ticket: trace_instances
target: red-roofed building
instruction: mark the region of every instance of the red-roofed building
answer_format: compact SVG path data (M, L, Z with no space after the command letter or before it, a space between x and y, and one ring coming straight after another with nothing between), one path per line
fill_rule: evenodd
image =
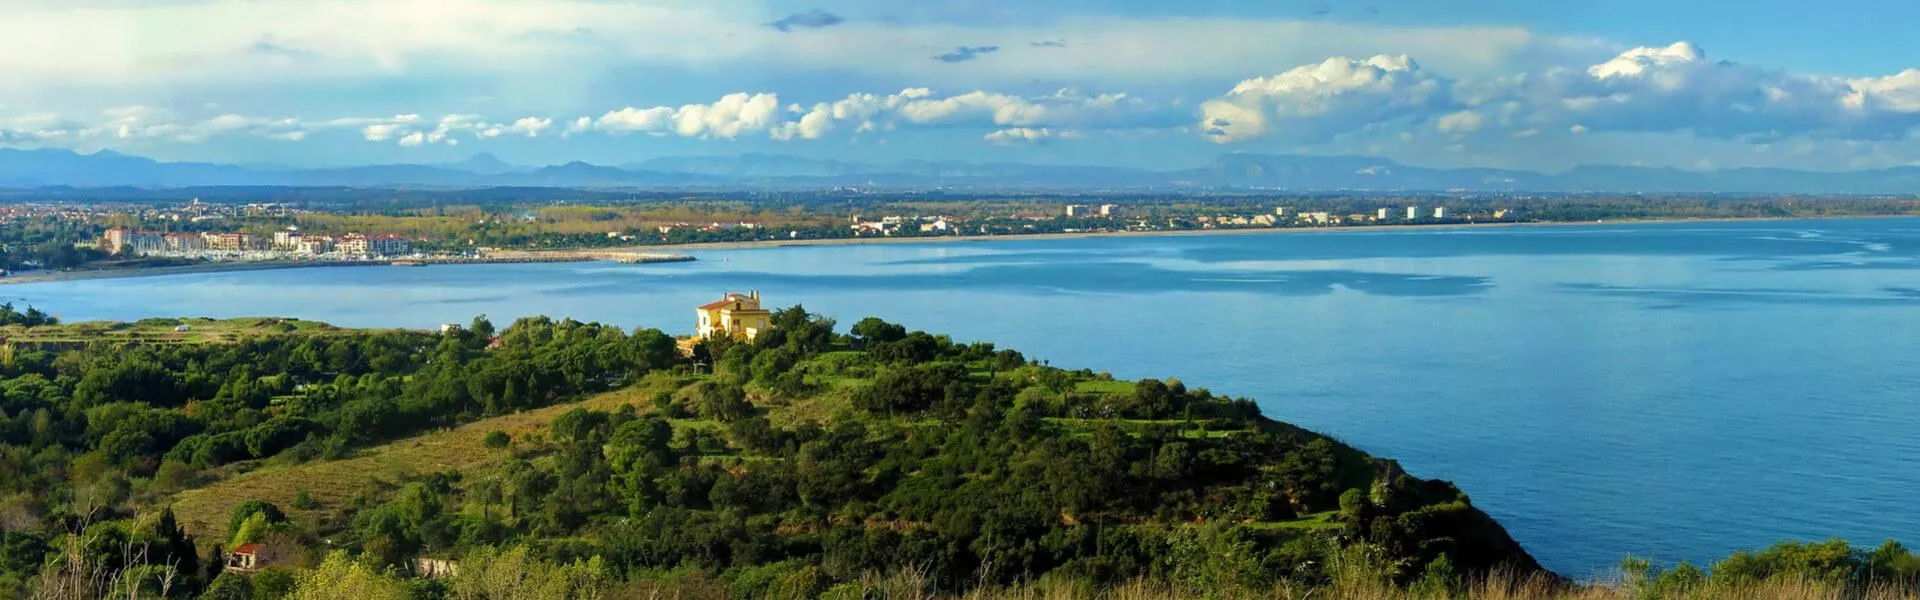
M756 290L747 294L727 293L723 299L697 308L698 322L695 339L703 339L722 335L751 340L761 331L769 327L771 313L761 307L760 296Z
M245 571L257 570L264 565L263 556L268 548L263 544L253 543L239 545L226 555L226 569Z

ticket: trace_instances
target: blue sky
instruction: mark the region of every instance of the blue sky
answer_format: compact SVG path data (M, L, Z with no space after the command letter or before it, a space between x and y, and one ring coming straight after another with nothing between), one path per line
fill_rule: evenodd
M1911 51L1910 23L1920 22L1920 2L1622 1L1604 2L1349 0L1271 1L1017 0L709 0L697 1L597 0L14 0L0 12L0 146L106 149L176 160L313 165L453 162L483 151L520 164L629 163L660 156L772 153L881 162L911 159L1187 167L1227 152L1377 155L1421 165L1562 169L1579 164L1636 164L1697 169L1758 165L1840 170L1920 163L1920 56Z

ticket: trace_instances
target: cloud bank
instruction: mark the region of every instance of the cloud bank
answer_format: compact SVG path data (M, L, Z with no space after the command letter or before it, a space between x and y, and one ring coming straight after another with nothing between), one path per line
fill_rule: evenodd
M826 94L764 89L739 91L669 104L637 103L572 114L496 114L423 105L379 116L266 116L219 108L134 104L78 113L0 109L0 146L102 147L109 144L190 144L241 137L288 143L345 138L415 149L544 137L571 141L586 136L799 142L828 139L877 141L883 136L952 132L985 147L1062 143L1147 131L1220 144L1351 145L1351 140L1433 140L1446 146L1564 142L1574 136L1659 134L1757 148L1813 143L1911 143L1920 127L1920 68L1860 78L1805 74L1709 58L1708 51L1685 41L1667 45L1626 48L1589 59L1495 73L1433 68L1415 54L1334 56L1228 79L1191 100L1177 90L1134 94L1121 86L1087 94L1071 87L1047 94L1020 93L987 86L948 84ZM1083 46L1077 35L1072 46L1015 41L1012 46L959 46L950 62L963 64L980 56L1025 51L1066 52ZM801 13L784 18L786 29L840 26L820 15ZM274 48L304 47L298 39L275 37Z

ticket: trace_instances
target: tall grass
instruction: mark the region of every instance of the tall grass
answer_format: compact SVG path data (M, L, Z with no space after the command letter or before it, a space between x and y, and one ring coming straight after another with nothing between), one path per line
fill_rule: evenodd
M1801 578L1782 578L1747 584L1706 583L1684 591L1655 593L1613 583L1575 585L1545 576L1498 573L1447 589L1404 588L1373 577L1337 577L1325 585L1311 586L1280 584L1268 589L1189 589L1150 580L1137 580L1100 588L1080 579L1046 578L1031 583L1001 587L985 587L965 592L948 592L935 588L924 574L910 571L881 576L870 575L855 583L837 587L824 597L836 600L1348 600L1888 600L1920 600L1915 589L1880 585L1862 590Z

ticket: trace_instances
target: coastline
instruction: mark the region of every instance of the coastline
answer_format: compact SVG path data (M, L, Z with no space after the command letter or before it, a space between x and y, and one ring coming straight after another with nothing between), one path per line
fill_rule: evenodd
M667 251L732 250L768 248L902 244L933 244L1001 241L1034 241L1100 238L1292 234L1505 228L1788 221L1820 221L1891 218L1914 218L1920 215L1845 215L1812 217L1724 217L1628 219L1593 221L1516 222L1346 226L1338 227L1293 227L1148 231L1119 231L956 236L873 237L791 240L774 240L626 246L588 249L593 252L620 253L657 253ZM23 273L0 278L0 286L70 281L320 267L367 267L394 266L386 262L273 261L228 261L159 267ZM514 251L527 256L578 254L582 249Z
M1708 223L1798 221L1826 221L1892 218L1920 218L1920 214L1850 215L1805 217L1710 217L1625 219L1594 221L1558 221L1346 226L1168 230L1164 231L1117 231L996 235L879 237L691 243L687 244L615 247L609 251L640 251L652 248L670 248L683 251L700 250L730 250L779 247L840 246L844 245L965 243L969 242L1083 239L1119 237L1291 234L1467 229Z
M359 267L386 266L385 263L359 263L304 261L224 261L159 267L42 272L32 272L0 278L0 285L13 285L83 280L151 277L186 274L253 271L313 267Z

